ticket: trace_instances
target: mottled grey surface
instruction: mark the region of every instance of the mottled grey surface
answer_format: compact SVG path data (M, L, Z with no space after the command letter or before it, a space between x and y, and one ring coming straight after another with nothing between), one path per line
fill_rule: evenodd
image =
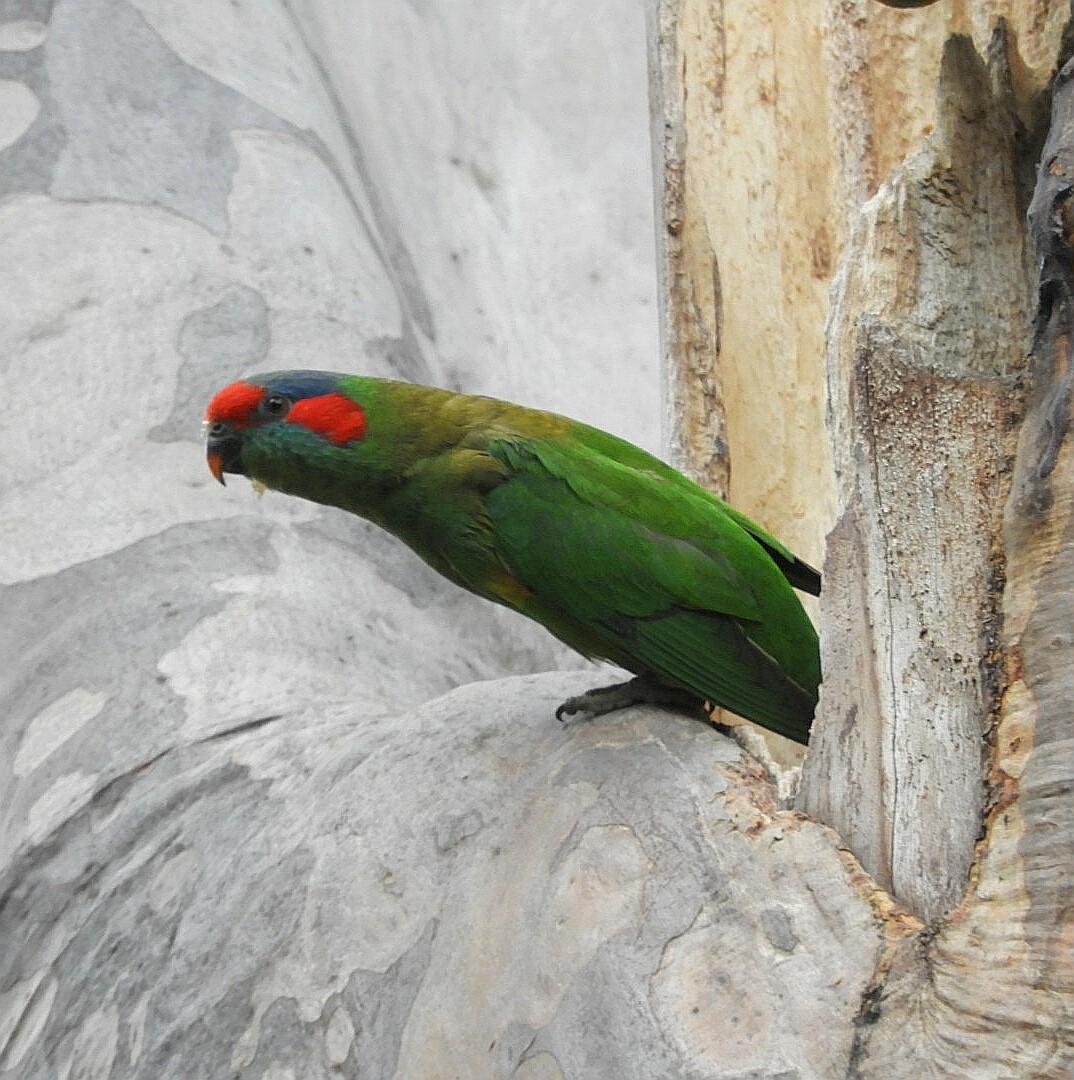
M270 346L269 313L264 295L240 284L226 291L216 303L192 312L182 322L177 343L182 359L172 413L165 422L149 431L149 438L162 441L174 441L192 438L196 431L191 418L198 416L213 393L221 386L262 365Z
M97 1077L325 1077L341 1075L414 1078L540 1076L631 1078L721 1076L829 1077L849 1054L850 1022L877 948L871 912L855 895L825 831L787 814L767 815L735 788L750 766L737 746L704 724L644 709L565 729L552 718L555 704L587 681L578 674L537 676L465 688L412 713L376 718L342 707L286 713L176 746L97 791L83 810L19 852L0 876L0 985L6 1010L0 1066L20 1079L66 1075L93 1054ZM793 872L811 862L814 877Z
M66 142L49 189L56 197L74 199L108 198L159 205L221 233L227 230L227 196L240 158L229 136L239 127L286 131L286 124L242 95L183 62L152 29L139 12L125 0L57 0L44 49L50 87Z
M157 668L158 657L178 646L199 621L225 607L226 595L214 587L231 574L273 571L270 553L263 545L265 527L252 520L225 530L221 524L179 527L133 545L108 558L88 561L58 574L3 589L0 654L10 659L0 670L0 699L4 704L0 746L0 866L20 847L46 837L92 790L103 790L173 746L184 719L183 702ZM60 620L56 611L63 598L78 598ZM206 565L204 575L190 575L191 565Z
M48 188L65 141L65 135L59 118L52 107L52 97L43 49L39 46L28 49L0 49L0 78L22 85L33 95L38 105L37 114L30 119L29 127L19 135L16 147L0 146L0 194L22 191L42 191ZM53 6L53 0L0 0L0 25L25 24L47 26Z
M0 153L0 193L46 189L58 197L76 199L110 198L161 205L220 232L226 226L226 197L238 158L228 136L237 127L283 128L280 119L180 60L126 0L57 0L53 5L32 5L29 15L49 24L44 44L30 52L8 53L0 65L0 74L24 80L42 103L42 110L22 141ZM0 19L6 20L14 5L0 5Z
M733 744L701 725L649 712L564 730L551 716L559 699L596 681L591 673L482 684L420 706L461 684L582 662L534 625L452 588L378 529L341 513L210 479L198 440L205 397L250 368L322 367L426 379L567 411L656 447L658 419L651 201L641 13L632 0L522 5L129 0L0 1L0 367L6 396L0 442L0 1076L6 1077L494 1077L825 1076L846 1056L847 1015L875 958L874 926L824 832L769 811L770 787Z

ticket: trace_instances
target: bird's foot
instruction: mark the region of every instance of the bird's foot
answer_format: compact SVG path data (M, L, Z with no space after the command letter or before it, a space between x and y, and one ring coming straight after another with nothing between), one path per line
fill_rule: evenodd
M644 676L639 676L624 682L605 687L599 687L568 699L556 709L556 718L562 723L566 723L566 718L582 712L590 719L637 704L649 704L661 706L702 718L706 717L702 702L697 695Z

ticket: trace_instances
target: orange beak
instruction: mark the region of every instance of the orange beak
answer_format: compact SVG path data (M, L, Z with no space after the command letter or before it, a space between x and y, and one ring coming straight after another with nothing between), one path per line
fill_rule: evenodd
M209 469L216 480L222 485L226 486L226 482L224 478L222 456L219 450L209 449L207 452L207 461Z

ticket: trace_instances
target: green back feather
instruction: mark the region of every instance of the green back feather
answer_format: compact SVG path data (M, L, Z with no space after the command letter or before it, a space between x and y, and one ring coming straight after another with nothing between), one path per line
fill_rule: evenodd
M526 613L585 655L603 657L638 673L652 673L798 741L806 742L820 679L816 634L788 579L809 588L816 574L756 524L645 451L606 432L557 416L486 398L359 376L342 376L338 386L367 412L365 438L338 448L292 423L267 424L248 435L243 459L249 473L274 488L358 513L395 533L443 574L472 591Z

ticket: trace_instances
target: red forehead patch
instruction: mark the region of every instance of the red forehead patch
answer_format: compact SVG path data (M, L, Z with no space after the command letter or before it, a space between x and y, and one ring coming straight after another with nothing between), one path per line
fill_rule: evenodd
M339 392L333 392L325 395L301 399L293 404L286 417L287 422L299 423L337 445L362 438L366 430L366 419L364 411L358 404Z
M251 415L264 394L263 388L246 382L239 381L228 385L215 394L208 404L205 415L206 421L227 421L237 428L243 428L249 424Z

